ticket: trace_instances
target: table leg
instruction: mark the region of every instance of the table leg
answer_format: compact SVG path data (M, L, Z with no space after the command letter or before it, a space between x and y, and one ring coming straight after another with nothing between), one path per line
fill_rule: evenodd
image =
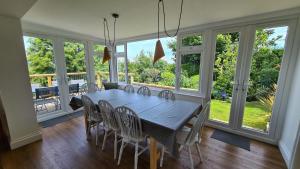
M150 169L157 169L157 161L159 154L158 156L157 147L157 141L152 137L150 137Z

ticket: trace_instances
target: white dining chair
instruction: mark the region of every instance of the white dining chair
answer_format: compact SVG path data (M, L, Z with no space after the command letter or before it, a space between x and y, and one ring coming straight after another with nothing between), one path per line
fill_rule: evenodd
M142 86L137 90L137 94L144 95L146 95L150 96L151 94L151 93L150 89L146 86Z
M118 133L120 129L118 124L116 115L115 114L114 109L111 104L107 101L103 100L99 100L98 104L100 111L101 114L103 118L103 124L105 132L102 146L102 150L104 150L107 137L112 134L114 134L114 159L116 159L117 155L117 147L118 139L117 141L118 135Z
M166 99L175 100L175 94L170 90L163 90L158 93L158 97Z
M200 160L200 162L202 162L202 158L200 149L201 137L204 123L206 119L207 115L207 109L209 106L210 102L207 102L206 104L198 115L196 120L192 128L184 127L181 130L177 132L176 136L176 140L180 147L179 151L180 150L185 147L187 147L191 164L191 168L194 169L194 164L192 155L191 151L191 147L194 145L196 145L196 149L198 153ZM163 160L165 151L165 147L162 148L160 163L160 167L164 166L163 165Z
M103 125L100 124L103 122L103 119L99 111L98 111L96 106L93 102L88 96L82 95L81 97L81 101L82 99L84 109L87 122L86 127L86 133L88 137L90 134L90 129L95 126L96 128L96 145L98 145L98 139L99 127Z
M134 87L131 85L129 84L124 87L124 91L130 93L134 93Z
M120 149L118 161L118 166L120 163L123 151L125 147L128 143L130 144L134 144L135 146L134 165L134 169L137 169L138 161L138 156L148 149L148 147L140 147L139 144L140 142L144 142L147 138L143 135L141 121L137 114L134 111L127 107L123 106L119 107L117 107L115 111L121 131L122 141L121 147ZM139 148L141 148L140 152Z

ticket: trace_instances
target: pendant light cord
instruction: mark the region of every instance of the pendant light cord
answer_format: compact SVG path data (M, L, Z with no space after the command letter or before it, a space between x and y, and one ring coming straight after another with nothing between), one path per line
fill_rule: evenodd
M114 32L113 37L114 35L113 39L113 43L111 42L109 30L108 25L107 19L105 17L103 22L104 28L104 34L105 44L107 47L107 39L108 37L108 42L110 46L114 46L115 44L115 32L116 18L114 20ZM106 32L107 30L107 34Z
M185 0L181 0L180 11L178 22L177 30L176 31L174 35L172 35L167 32L166 25L166 13L165 9L164 0L159 0L158 5L158 40L159 38L159 19L160 7L160 3L162 3L163 12L164 26L164 30L165 34L169 37L172 37L177 36L178 33L180 28L182 15L183 7L183 1Z

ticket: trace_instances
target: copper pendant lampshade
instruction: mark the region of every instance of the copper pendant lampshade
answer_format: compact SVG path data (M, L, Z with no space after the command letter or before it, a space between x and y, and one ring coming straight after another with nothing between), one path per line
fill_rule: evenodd
M160 59L165 56L165 54L160 40L158 39L156 43L155 50L154 58L153 63L154 65L155 63L156 62Z
M109 53L108 47L105 47L104 49L104 53L102 63L103 65L107 60L108 62L111 58L110 51Z

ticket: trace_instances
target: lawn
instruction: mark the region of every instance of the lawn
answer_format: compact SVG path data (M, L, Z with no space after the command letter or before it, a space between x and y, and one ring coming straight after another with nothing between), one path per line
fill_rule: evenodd
M255 102L247 102L246 105L244 115L243 123L243 127L253 128L256 129L260 130L265 131L266 129L268 118L268 114L266 108L258 102L254 101ZM230 109L231 104L229 101L213 100L212 100L211 104L210 119L221 121L227 123L228 123L229 119Z

